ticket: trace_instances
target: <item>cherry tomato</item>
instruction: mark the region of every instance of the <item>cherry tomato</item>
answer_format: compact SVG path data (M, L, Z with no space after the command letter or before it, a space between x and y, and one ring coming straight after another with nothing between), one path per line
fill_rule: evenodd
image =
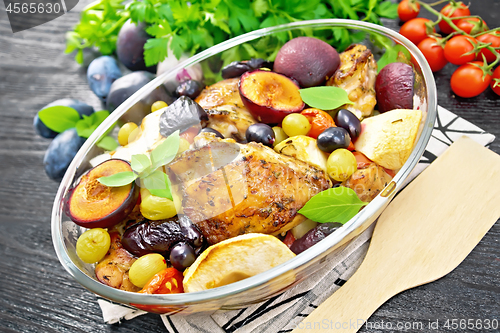
M183 279L183 274L175 268L171 267L162 270L153 276L139 292L139 293L152 294L165 294L182 293L184 292L182 283Z
M447 5L441 9L440 13L444 16L451 18L458 17L467 16L471 15L468 7L461 2L459 2L455 5L451 3ZM454 30L446 21L442 20L438 24L441 31L445 34L450 34ZM452 20L455 25L458 20Z
M490 84L491 87L495 94L500 95L500 66L498 66L494 71L492 76L492 80ZM496 81L497 80L499 81Z
M473 64L475 64L480 66L484 64L479 61L475 61L461 66L452 74L450 82L452 91L457 95L461 97L467 98L474 97L482 93L488 86L492 80L491 75L487 74L483 80L483 71Z
M488 30L486 23L482 20L476 17L473 17L469 18L461 19L455 23L457 27L466 33L469 34L473 35L478 33L484 31Z
M482 35L478 36L476 39L481 42L486 43L491 43L491 47L500 47L500 32L491 32L493 33L489 33ZM494 54L494 53L487 49L481 49L481 50L478 55L477 60L483 61L483 55L482 57L483 53L488 63L492 62L496 59L497 55ZM500 49L495 52L500 53Z
M410 3L409 0L404 0L399 3L398 8L398 15L401 21L405 22L417 17L419 13L420 9L420 4L415 2Z
M427 38L427 28L425 24L428 22L432 22L428 19L424 18L414 18L403 24L400 29L399 33L403 35L403 36L407 38L416 45L424 39ZM431 29L435 32L435 28Z
M366 156L360 152L354 151L353 154L355 156L357 163L357 169L362 169L367 167L371 164L374 163L369 159Z
M466 54L474 49L475 40L473 38L461 35L457 35L448 40L445 46L444 51L444 55L446 59L451 63L457 65L462 65L475 60L475 54L473 53L466 55Z
M429 37L421 41L418 45L418 47L425 57L432 71L435 72L441 70L448 62L444 55L444 51L443 47L439 45L437 41L433 38Z
M308 131L307 135L313 138L317 139L318 135L326 129L330 127L336 127L335 123L333 119L329 114L324 111L314 108L309 108L302 111L301 114L305 116L308 120L311 125L311 129Z

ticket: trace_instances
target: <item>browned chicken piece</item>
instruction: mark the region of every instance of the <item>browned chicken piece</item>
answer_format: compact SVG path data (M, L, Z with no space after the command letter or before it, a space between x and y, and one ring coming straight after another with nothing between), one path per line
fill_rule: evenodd
M218 82L204 89L199 96L195 100L200 106L206 110L209 117L209 121L207 126L220 132L226 138L232 138L239 142L245 142L245 132L250 125L256 123L256 121L244 105L240 97L238 88L239 78L233 78Z
M328 80L327 85L339 87L347 91L349 99L355 104L346 104L343 107L351 111L360 119L370 116L373 112L376 103L375 83L377 71L377 65L371 52L366 46L359 44L353 44L340 54L340 65L334 76Z
M371 163L365 168L359 169L346 181L342 185L350 188L354 190L362 201L369 202L375 198L391 181L392 177L386 172L384 168L375 163Z
M121 235L117 232L110 232L111 241L111 245L109 250L105 257L96 265L95 272L97 279L102 283L111 287L127 291L136 292L140 290L140 288L136 287L129 279L128 273L132 263L136 260L128 251L124 249L121 243Z
M201 147L185 152L169 165L168 171L174 190L182 200L183 212L196 224L211 245L229 238L248 233L262 233L276 235L293 228L306 218L297 213L312 196L332 186L325 172L295 158L279 154L272 149L257 143L239 144L231 140L215 140Z

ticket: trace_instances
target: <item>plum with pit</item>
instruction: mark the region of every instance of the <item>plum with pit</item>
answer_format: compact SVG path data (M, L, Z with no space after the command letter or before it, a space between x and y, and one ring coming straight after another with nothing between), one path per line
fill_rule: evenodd
M301 98L299 91L299 87L296 82L284 75L269 71L261 70L255 70L253 71L244 73L241 77L239 83L239 92L244 105L253 116L256 119L260 122L270 124L276 124L282 121L285 116L291 113L302 111L305 105Z
M121 172L132 171L130 164L126 161L118 159L112 159L104 162L93 168L86 174L81 179L77 186L70 190L68 199L65 203L65 213L78 225L88 228L108 228L120 222L130 213L137 202L139 193L138 186L133 182L124 186L114 187L109 187L97 181L101 177L109 176Z

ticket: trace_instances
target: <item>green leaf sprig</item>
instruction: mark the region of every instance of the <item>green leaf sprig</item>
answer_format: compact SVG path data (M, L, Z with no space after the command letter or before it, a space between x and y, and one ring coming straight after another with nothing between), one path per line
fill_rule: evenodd
M377 70L378 72L388 64L395 62L400 62L409 63L411 58L409 51L403 46L399 44L395 44L392 40L387 37L381 36L382 35L371 34L370 37L374 44L384 50L383 54L377 62Z
M147 41L144 52L146 65L151 66L165 59L171 52L179 59L182 53L194 54L228 39L257 29L304 20L334 18L355 19L380 24L380 17L397 18L397 5L389 0L199 0L184 1L174 0L98 0L82 10L80 22L75 26L74 30L67 33L67 53L77 51L75 57L78 63L83 63L83 49L96 47L104 55L115 52L118 32L125 21L129 19L135 23L144 22L148 25L147 32L152 38ZM246 44L224 52L223 57L224 65L236 60L247 59L257 57L272 60L281 46L291 37L292 32L284 32L274 37L264 38L252 44ZM351 34L345 27L312 32L308 30L294 32L294 34L318 37L341 49L363 38L358 34ZM269 39L274 41L271 45Z
M339 186L341 187L331 188L321 192L312 197L298 212L308 218L319 223L336 222L344 224L357 214L362 207L369 203L364 202L359 199L355 191L347 187Z
M347 93L344 89L338 87L330 86L320 86L316 87L306 88L299 90L300 95L304 103L308 104L311 107L323 110L332 110L346 104L354 104L350 100Z
M39 111L38 115L41 121L50 129L58 133L63 132L68 129L75 128L79 137L88 138L103 121L111 114L105 110L98 111L91 114L90 116L84 115L80 119L80 114L73 108L66 106L52 106ZM115 139L106 135L98 141L97 146L106 150L112 151L116 149L118 145Z
M176 131L168 137L150 153L149 157L145 154L136 154L131 156L131 167L133 171L120 172L110 176L97 178L99 182L110 187L117 187L124 186L138 179L140 179L143 186L149 190L152 195L165 198L172 200L172 195L170 189L170 182L168 176L162 171L159 168L171 162L175 157L178 151L180 142L179 131Z

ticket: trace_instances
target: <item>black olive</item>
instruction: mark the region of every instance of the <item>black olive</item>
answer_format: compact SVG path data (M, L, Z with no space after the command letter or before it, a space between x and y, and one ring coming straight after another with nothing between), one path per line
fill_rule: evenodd
M201 92L203 90L203 86L199 81L193 80L187 80L182 82L181 82L177 88L176 87L176 92L177 96L186 96L194 100Z
M350 136L352 139L356 138L360 135L361 129L361 125L360 121L353 113L346 109L340 109L336 114L334 118L336 125L343 128L348 131Z
M187 96L181 96L166 108L164 112L161 114L159 122L160 126L160 134L165 137L168 136L177 130L182 132L195 125L201 125L201 127L205 127L208 120L208 115L204 109L197 103Z
M317 141L317 145L320 150L330 153L335 150L341 148L345 148L349 147L351 141L349 133L344 128L340 127L331 127L326 129L318 135Z
M169 259L173 267L180 271L184 271L185 269L193 264L196 258L195 251L192 246L184 242L179 242L173 246L171 250Z

